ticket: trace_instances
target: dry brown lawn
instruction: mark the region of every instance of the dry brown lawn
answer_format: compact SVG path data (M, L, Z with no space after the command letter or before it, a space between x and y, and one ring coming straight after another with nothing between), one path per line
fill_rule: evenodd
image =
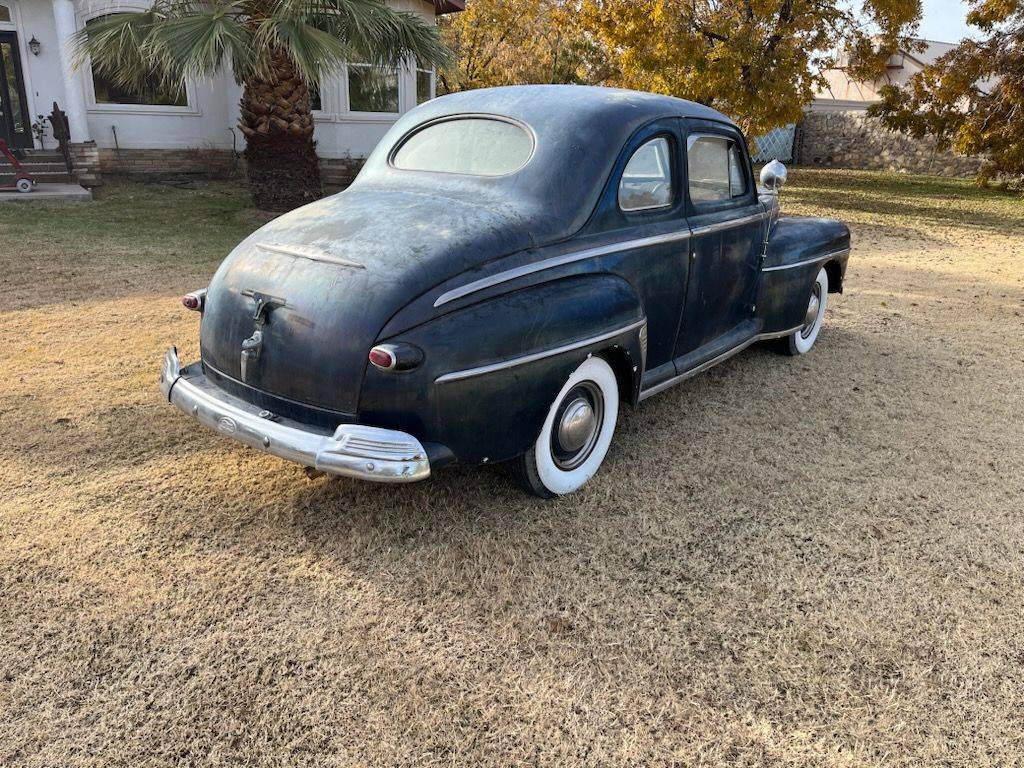
M833 215L850 222L855 244L845 296L832 297L826 327L810 356L790 360L756 348L624 415L605 468L582 493L548 504L520 494L500 468L447 470L425 484L399 488L305 477L299 468L203 432L161 399L155 383L160 354L173 342L191 359L197 351L197 321L175 297L204 283L230 245L257 224L240 189L225 184L112 186L92 205L0 207L0 764L15 766L301 765L590 766L612 765L961 766L1024 764L1024 200L954 182L874 174L802 172L783 193L787 211Z

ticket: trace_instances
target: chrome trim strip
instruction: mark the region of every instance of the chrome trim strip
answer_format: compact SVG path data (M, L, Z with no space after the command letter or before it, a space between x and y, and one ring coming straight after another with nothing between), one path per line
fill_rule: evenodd
M722 231L757 221L763 220L766 214L763 210L762 212L737 219L730 220L695 228L691 230L694 237L719 231Z
M514 358L496 363L469 369L448 373L438 377L434 382L439 384L478 376L514 367L605 341L638 328L645 325L647 321L644 319L613 331L551 349Z
M692 232L688 229L684 231L679 231L619 242L565 254L515 268L476 280L441 294L435 301L433 307L438 307L490 287L541 271L588 259L632 249L686 240L690 238Z
M200 374L182 376L176 349L172 347L164 356L160 387L171 403L198 422L218 433L246 445L327 473L377 482L403 483L426 479L430 474L429 458L421 443L414 437L404 432L356 424L340 424L331 435L268 419L254 406L219 389Z
M365 269L365 264L338 257L313 246L297 244L293 245L283 245L263 243L257 243L256 247L267 252L276 253L332 264L339 266L357 269Z
M756 342L784 337L800 330L802 326L793 328L782 331L758 334L744 341L715 357L671 378L657 384L641 392L638 399L640 401L665 390L676 384L693 377L706 370L728 359L742 351Z
M479 279L442 293L432 305L436 308L476 292L541 271L589 259L633 249L687 240L691 237L729 229L763 219L767 214L764 211L741 218L709 225L692 230L679 231L619 242L561 255L501 272L494 275Z
M849 248L844 248L836 251L821 255L795 263L763 268L761 272L770 272L796 268L809 265L835 257L851 253Z

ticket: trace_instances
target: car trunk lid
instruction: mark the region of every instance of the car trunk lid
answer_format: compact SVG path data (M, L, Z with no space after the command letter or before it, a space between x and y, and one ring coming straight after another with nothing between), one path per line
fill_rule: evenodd
M246 239L224 261L211 282L206 299L201 335L203 362L219 373L283 399L354 415L368 354L386 321L405 304L432 287L480 263L531 246L528 230L509 214L478 202L448 198L442 200L417 192L370 190L336 195L280 217Z

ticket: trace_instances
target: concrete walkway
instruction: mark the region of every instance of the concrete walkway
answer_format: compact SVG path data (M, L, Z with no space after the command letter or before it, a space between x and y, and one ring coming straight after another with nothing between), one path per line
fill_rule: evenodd
M65 183L39 183L32 192L24 193L13 191L0 191L0 202L65 201L90 201L92 197L91 192L80 185Z

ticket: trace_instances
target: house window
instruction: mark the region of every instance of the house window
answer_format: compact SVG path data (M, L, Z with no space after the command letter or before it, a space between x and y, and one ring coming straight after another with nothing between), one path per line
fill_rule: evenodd
M348 64L348 108L350 112L387 113L399 113L399 80L397 70L368 64Z
M746 195L746 177L743 171L739 149L735 142L723 137L697 136L690 138L687 155L689 175L689 190L691 201L695 204L720 202Z
M11 23L12 21L11 12L8 6L0 4L0 23Z
M670 160L670 147L668 139L664 137L658 137L643 144L632 156L623 172L619 187L618 198L620 208L624 211L638 211L659 208L671 205L673 197Z
M416 77L416 101L417 105L421 104L434 98L435 92L435 73L434 69L417 58L415 71Z
M310 107L311 111L323 111L321 92L319 86L315 85L310 85L308 89L310 98Z
M168 87L154 84L141 87L126 86L105 74L93 69L92 76L95 101L97 105L134 105L175 106L184 107L188 105L184 81L178 87ZM155 83L158 79L155 73L148 81ZM86 22L87 27L100 16Z

